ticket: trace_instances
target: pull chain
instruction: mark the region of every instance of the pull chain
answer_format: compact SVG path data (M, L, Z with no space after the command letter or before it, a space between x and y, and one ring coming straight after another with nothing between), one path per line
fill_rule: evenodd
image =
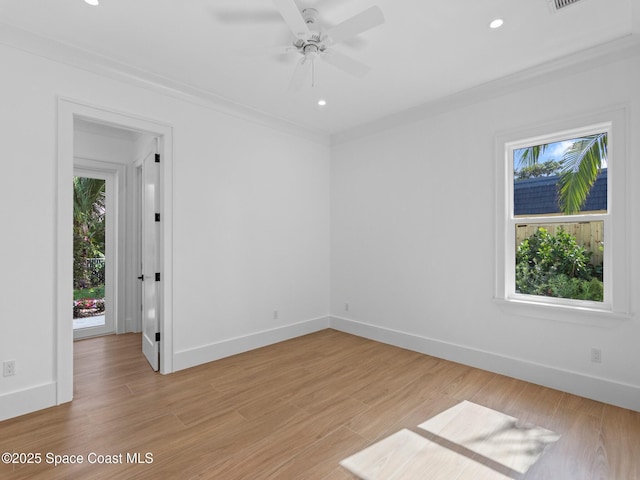
M312 89L315 85L315 62L313 58L312 61L312 85L311 83Z

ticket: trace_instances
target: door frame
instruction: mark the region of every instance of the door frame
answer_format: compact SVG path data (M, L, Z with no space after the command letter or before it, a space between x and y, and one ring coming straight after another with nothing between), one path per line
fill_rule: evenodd
M72 225L73 206L72 199L72 183L74 163L74 117L152 135L159 138L160 168L160 207L162 218L159 247L162 277L159 287L160 296L159 305L161 338L160 343L160 373L167 374L173 372L173 270L173 247L172 243L173 221L173 193L172 189L173 167L173 129L170 125L137 116L87 104L70 98L57 97L58 115L57 187L56 192L56 248L55 283L56 287L55 326L55 361L56 403L60 404L73 400L73 349L72 292L73 275L71 258L73 250Z

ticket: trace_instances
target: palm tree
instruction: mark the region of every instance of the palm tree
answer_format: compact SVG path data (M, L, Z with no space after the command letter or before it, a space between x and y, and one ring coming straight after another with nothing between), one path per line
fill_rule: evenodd
M559 204L561 211L568 215L578 213L584 204L588 195L598 176L607 161L607 133L600 133L574 139L572 144L564 153L561 162L560 177L558 182ZM547 148L548 144L527 147L523 149L520 159L523 164L530 166L537 164L540 156Z
M86 259L104 256L105 240L105 202L106 196L104 180L82 177L74 177L73 186L73 206L74 268L74 280L77 285L87 284L89 275L86 269Z

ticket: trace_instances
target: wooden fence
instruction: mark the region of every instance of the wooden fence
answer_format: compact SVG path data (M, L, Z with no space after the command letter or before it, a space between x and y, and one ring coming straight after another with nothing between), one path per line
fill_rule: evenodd
M602 247L604 244L604 230L602 221L595 221L593 222L567 223L529 224L520 224L516 225L516 246L520 245L521 242L535 233L541 227L545 228L551 235L555 235L557 231L561 228L575 237L577 244L582 246L588 251L592 252L591 263L595 265L601 265L603 261L603 254Z

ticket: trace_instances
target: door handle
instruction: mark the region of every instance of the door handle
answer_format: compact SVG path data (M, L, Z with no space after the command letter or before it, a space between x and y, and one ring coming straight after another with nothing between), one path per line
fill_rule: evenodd
M136 278L142 281L144 281L144 275L140 275L142 276L139 276Z

